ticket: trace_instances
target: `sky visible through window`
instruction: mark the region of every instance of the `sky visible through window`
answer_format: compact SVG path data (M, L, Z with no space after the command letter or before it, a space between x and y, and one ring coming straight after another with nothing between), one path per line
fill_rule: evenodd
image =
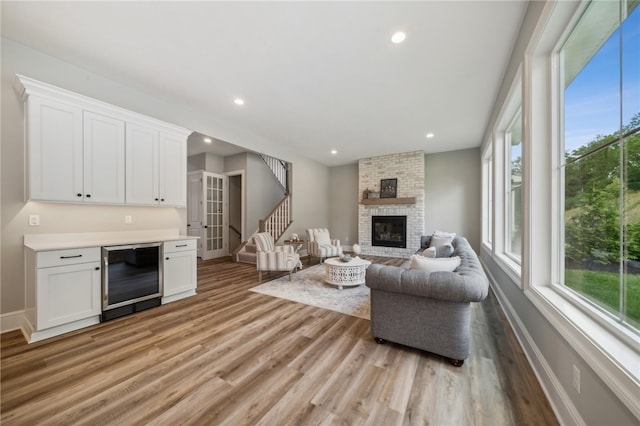
M570 152L593 141L597 137L612 134L620 129L621 103L620 95L622 91L622 125L628 124L633 116L640 112L640 7L636 7L619 28L610 37L565 90L565 151ZM622 89L620 85L620 60L621 52L623 57L622 66ZM620 31L622 31L622 52L620 46Z

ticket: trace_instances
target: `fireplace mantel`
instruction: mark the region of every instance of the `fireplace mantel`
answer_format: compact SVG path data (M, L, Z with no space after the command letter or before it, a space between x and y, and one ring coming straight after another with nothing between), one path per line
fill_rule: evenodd
M404 198L385 198L363 199L361 200L361 204L366 205L380 205L403 204L416 204L416 197L406 197Z

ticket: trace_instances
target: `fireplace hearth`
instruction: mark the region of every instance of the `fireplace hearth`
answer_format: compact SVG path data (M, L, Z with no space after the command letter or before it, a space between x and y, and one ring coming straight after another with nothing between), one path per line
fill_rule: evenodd
M372 224L371 228L372 232L372 246L406 248L406 236L407 216L372 216Z

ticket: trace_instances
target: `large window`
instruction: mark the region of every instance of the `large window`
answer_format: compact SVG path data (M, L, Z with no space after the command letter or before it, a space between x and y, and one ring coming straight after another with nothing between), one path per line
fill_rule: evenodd
M640 329L640 9L637 2L594 1L586 9L560 51L560 70L563 98L563 159L562 163L564 216L562 220L564 261L563 284L589 303L631 328Z
M521 261L522 245L522 136L522 120L521 111L518 111L507 130L505 137L509 163L509 182L507 206L508 210L507 214L506 247L506 251L509 256L518 263Z

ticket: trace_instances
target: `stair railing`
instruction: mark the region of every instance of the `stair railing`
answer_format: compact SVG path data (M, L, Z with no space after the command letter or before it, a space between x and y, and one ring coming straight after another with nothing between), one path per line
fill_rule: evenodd
M289 186L289 168L287 165L287 163L281 160L264 154L259 154L260 156L276 178L286 192L288 193L290 189Z
M259 220L259 232L268 232L273 236L274 241L278 241L292 223L291 197L288 193L264 220Z

